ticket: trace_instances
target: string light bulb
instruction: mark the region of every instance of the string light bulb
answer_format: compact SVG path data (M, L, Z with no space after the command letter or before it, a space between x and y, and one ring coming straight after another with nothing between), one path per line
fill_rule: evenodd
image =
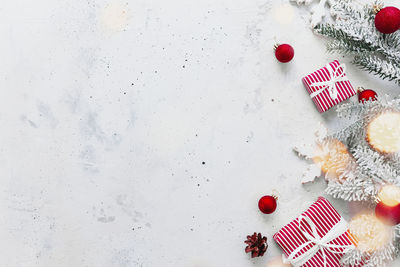
M347 149L347 146L337 139L330 138L322 141L323 142L318 143L314 152L313 160L316 164L320 166L321 170L325 173L327 178L331 180L340 180L345 179L343 175L350 166L353 159Z
M269 262L268 263L266 266L267 267L291 267L292 265L287 264L283 263L282 258L283 257L277 257L275 258Z
M295 14L294 9L290 4L285 4L281 5L273 7L272 11L275 21L282 25L289 25L293 23L294 18Z
M127 5L121 1L117 0L118 1L113 1L106 5L100 12L100 19L102 27L108 32L113 32L111 33L123 31L127 26L130 18L129 11Z
M388 184L383 186L382 187L378 194L378 200L380 201L387 206L392 207L397 206L400 202L400 187L399 187L395 185Z
M349 230L351 234L356 240L358 249L363 252L372 252L381 249L388 244L391 240L393 235L393 231L391 227L386 225L382 222L372 213L361 213L352 219L349 224Z

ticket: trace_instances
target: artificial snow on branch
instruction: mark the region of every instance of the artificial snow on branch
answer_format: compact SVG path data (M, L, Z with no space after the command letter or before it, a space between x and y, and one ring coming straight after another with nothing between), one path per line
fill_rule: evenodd
M307 145L299 145L294 148L298 155L309 162L306 173L316 165L320 167L320 173L327 181L326 193L336 198L340 198L347 201L366 201L372 205L377 199L378 193L384 185L393 185L400 186L400 151L388 153L373 146L369 137L372 122L387 115L397 117L400 121L400 97L393 99L388 96L383 96L370 101L340 104L337 108L338 117L345 121L348 126L333 134L325 134L316 138L315 144ZM365 266L385 266L385 262L392 260L398 255L400 243L400 224L392 228L394 232L392 241L382 248L372 253L360 251L356 249L345 255L342 259L343 266L351 266L363 262ZM388 126L387 132L378 131L383 140L394 138L393 145L399 148L399 125ZM303 181L309 182L313 180L314 176L318 175L318 171L314 171L311 177ZM325 149L320 149L321 144L325 144ZM384 124L393 123L384 120Z
M335 138L346 144L350 153L354 159L356 168L352 170L354 179L348 179L343 183L331 182L328 186L327 193L346 200L367 200L374 201L375 194L383 184L391 184L400 185L400 176L399 153L382 153L371 147L367 141L367 127L371 120L380 114L387 112L400 112L400 98L392 99L386 96L381 98L379 97L374 101L367 101L363 103L349 103L338 106L337 110L339 118L350 119L354 121L347 127L330 136L330 138Z
M375 17L374 9L379 6L383 6L381 2L376 2L372 6L371 4L361 7L350 0L339 0L332 3L331 11L332 15L336 18L334 23L317 24L314 29L316 33L333 39L327 45L328 52L334 52L353 56L353 63L362 69L379 76L383 79L387 79L400 85L400 31L390 34L385 34L381 33L376 29L374 21Z
M377 251L370 252L362 251L355 249L346 254L341 258L341 262L343 266L348 267L355 266L374 267L378 266L382 267L386 266L386 262L393 261L396 257L399 251L399 240L400 226L394 226L393 229L393 234L391 242L390 242L382 248Z

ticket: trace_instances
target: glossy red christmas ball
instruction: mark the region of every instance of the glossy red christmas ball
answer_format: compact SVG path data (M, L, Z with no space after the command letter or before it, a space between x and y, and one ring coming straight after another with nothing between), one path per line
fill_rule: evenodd
M276 209L277 205L277 201L276 203L277 198L274 196L270 196L269 195L261 197L258 203L258 206L261 212L262 212L265 214L269 214L273 213Z
M399 9L395 7L390 6L382 9L376 14L375 19L375 25L378 31L382 32L380 33L388 34L396 32L400 27L400 11Z
M365 103L363 102L370 100L375 101L377 96L377 93L373 90L369 89L365 89L361 90L359 88L358 93L358 98L359 102Z
M386 205L382 202L379 202L376 206L375 210L375 214L377 218L378 218L384 223L390 225L396 225L400 223L400 203L395 206L390 206Z
M292 60L294 56L294 51L293 47L288 44L280 44L282 45L278 45L275 50L275 55L279 62L286 63Z

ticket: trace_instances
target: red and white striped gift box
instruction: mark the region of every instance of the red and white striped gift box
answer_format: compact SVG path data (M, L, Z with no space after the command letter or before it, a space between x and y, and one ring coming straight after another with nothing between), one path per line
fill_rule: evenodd
M319 236L323 238L339 223L344 221L342 218L330 203L325 198L321 197L310 206L302 215L291 222L274 235L273 237L288 258L296 250L303 246L304 246L296 255L309 254L310 250L315 248L316 244L310 241L307 237L309 235L314 236L313 231L313 227L314 227ZM339 262L345 251L345 247L353 247L356 243L355 239L350 234L347 229L342 232L337 233L337 237L326 243L334 248L335 254L326 248L323 252L321 249L316 249L316 253L311 255L308 260L306 258L304 263L298 264L292 264L295 266L318 267L326 266L329 267L336 267L340 266ZM310 223L303 221L301 229L304 229L307 233L300 231L299 217L307 218L310 222ZM309 243L308 246L304 244ZM314 224L314 226L309 225Z
M346 76L345 69L345 65L340 63L336 60L335 60L324 67L306 76L302 79L305 86L310 95L317 94L311 97L316 106L319 112L324 112L328 110L332 107L356 94L356 92L349 81ZM330 93L330 89L335 91L335 94L332 98L332 94ZM326 85L322 85L322 83L326 83ZM331 88L327 86L331 84Z

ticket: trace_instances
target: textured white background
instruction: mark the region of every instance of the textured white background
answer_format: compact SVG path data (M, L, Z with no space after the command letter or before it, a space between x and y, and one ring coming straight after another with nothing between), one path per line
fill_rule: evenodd
M299 79L337 57L325 53L325 40L314 35L307 26L308 14L304 7L280 7L288 1L248 0L128 0L121 2L114 0L4 0L0 7L0 125L0 267L84 267L171 266L178 267L265 266L270 259L281 254L272 239L272 234L300 213L319 196L323 195L324 181L302 186L299 178L305 165L291 150L294 144L312 139L319 121L333 128L337 122L334 112L319 115ZM399 86L382 81L348 64L348 74L354 86L373 88L379 93L398 94ZM265 257L252 260L244 252L243 239L253 231L260 231L269 238L270 247ZM262 215L257 208L258 198L276 189L280 196L278 210L272 215ZM272 48L276 41L293 44L296 54L294 60L287 65L276 63ZM348 218L348 204L341 201L332 202ZM282 10L291 11L294 17L279 15Z

